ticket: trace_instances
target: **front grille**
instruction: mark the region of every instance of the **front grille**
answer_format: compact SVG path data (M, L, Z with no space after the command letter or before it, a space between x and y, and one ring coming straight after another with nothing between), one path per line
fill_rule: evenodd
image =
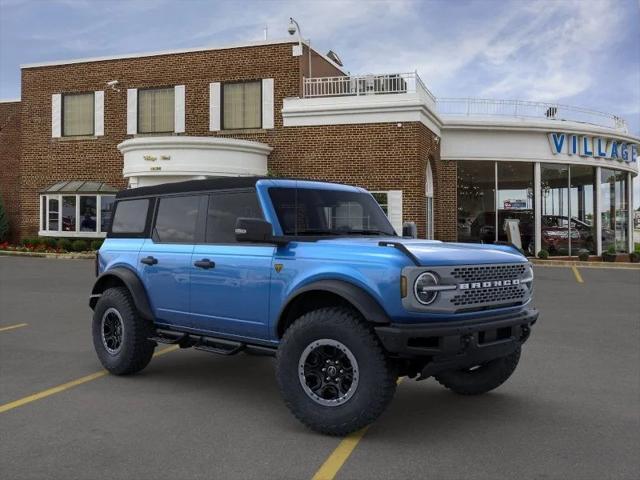
M457 267L452 270L451 276L457 280L463 282L477 282L499 280L507 280L521 278L525 271L526 267L524 264L505 264L503 265L492 265L482 266L484 265L473 266Z
M479 304L494 303L521 303L525 298L527 294L526 289L519 285L511 285L513 286L492 287L474 290L467 290L460 294L455 295L450 301L454 306L467 306Z

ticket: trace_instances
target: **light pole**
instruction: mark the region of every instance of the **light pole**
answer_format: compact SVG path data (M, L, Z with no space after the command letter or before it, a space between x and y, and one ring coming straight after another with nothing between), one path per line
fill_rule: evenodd
M297 31L300 53L301 56L303 52L302 38L301 34L301 30L297 21L290 16L290 22L288 28L288 33L293 36ZM308 75L310 79L312 76L311 58L310 39L307 41L308 47Z

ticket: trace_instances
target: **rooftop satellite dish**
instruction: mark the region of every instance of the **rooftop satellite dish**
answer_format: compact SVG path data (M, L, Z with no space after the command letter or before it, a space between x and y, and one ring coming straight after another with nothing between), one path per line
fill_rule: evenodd
M330 50L326 55L327 57L339 66L341 67L344 65L343 64L339 56L332 50Z

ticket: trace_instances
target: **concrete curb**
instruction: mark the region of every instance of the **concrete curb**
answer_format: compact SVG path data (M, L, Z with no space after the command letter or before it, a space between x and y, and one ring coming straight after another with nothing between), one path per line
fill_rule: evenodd
M0 250L0 256L7 256L30 257L50 258L63 259L92 259L96 257L94 252L61 253L29 252L25 252L4 250Z
M612 262L588 262L578 261L556 260L551 260L531 259L529 260L534 266L555 267L573 267L607 269L619 269L640 270L640 263L618 262L620 263Z

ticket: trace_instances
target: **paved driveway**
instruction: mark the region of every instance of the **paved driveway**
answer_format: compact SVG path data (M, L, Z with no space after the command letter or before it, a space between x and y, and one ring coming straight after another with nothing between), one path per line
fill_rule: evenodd
M272 359L239 355L230 359L193 351L173 351L157 357L143 373L128 378L104 375L92 349L87 295L93 280L91 261L0 257L0 478L44 478L177 479L190 478L251 479L311 479L315 475L341 479L488 479L505 478L636 479L640 477L640 270L579 269L581 284L571 268L536 267L536 303L542 313L513 378L497 391L477 398L458 397L429 380L423 382L403 381L389 410L361 437L347 442L306 431L289 413L278 396Z

